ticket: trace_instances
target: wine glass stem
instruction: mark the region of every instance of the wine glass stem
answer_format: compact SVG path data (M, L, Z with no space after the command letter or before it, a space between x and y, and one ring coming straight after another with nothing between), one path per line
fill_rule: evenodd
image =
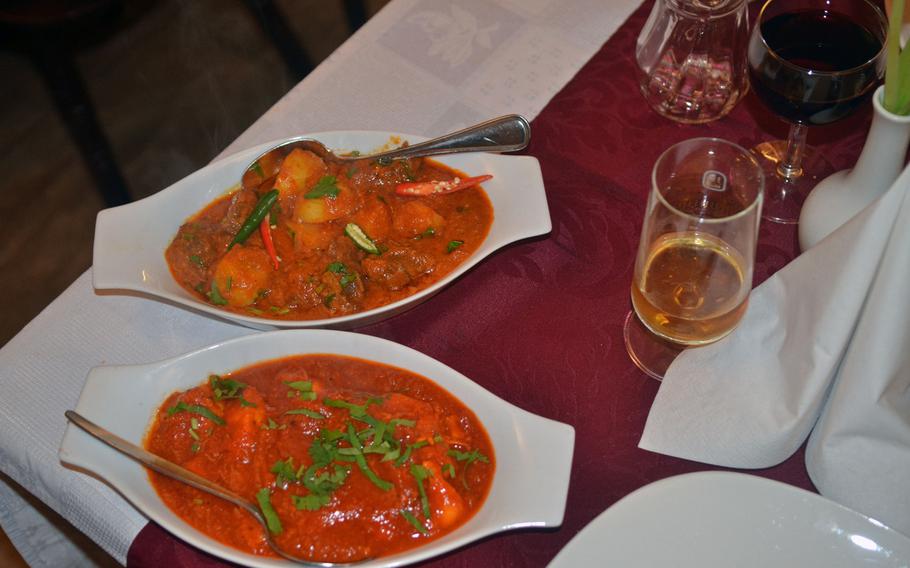
M793 123L790 128L786 153L782 161L778 164L777 173L786 180L791 180L797 178L802 175L802 169L801 164L806 144L807 126L801 123Z

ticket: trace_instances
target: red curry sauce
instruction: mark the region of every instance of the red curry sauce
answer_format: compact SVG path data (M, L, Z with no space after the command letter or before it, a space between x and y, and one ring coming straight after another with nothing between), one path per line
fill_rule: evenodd
M405 370L359 359L330 355L304 355L262 363L219 377L213 375L205 385L172 394L163 404L146 438L146 448L242 495L278 521L272 536L286 549L317 561L350 561L389 555L421 545L461 526L481 507L488 493L495 469L493 448L485 430L472 411L432 381ZM253 554L274 555L266 543L260 525L242 509L151 471L150 480L167 506L194 527L221 542Z
M174 278L181 286L202 300L229 311L266 318L298 320L330 318L372 309L400 300L437 282L472 254L486 238L493 220L492 205L479 185L451 193L422 196L399 196L394 190L400 183L464 179L465 175L429 159L402 160L385 166L364 159L351 165L325 162L311 152L296 149L279 163L265 164L245 174L242 188L214 202L183 224L164 254ZM271 237L279 261L276 269L258 229L241 244L229 246L261 197L274 188L280 194L270 213ZM372 253L364 251L344 230L353 222L378 249Z

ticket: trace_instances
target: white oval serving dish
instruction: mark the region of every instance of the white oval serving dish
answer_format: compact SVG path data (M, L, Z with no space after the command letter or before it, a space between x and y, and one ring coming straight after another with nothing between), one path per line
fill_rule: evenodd
M187 219L239 183L243 171L257 156L280 141L274 141L240 152L211 164L152 196L133 203L101 211L97 216L93 255L93 284L96 289L135 291L165 299L183 306L258 329L317 327L348 328L372 323L401 312L439 291L498 249L510 243L550 232L551 224L539 163L534 157L483 153L452 154L433 158L470 175L493 174L493 179L483 184L494 208L494 220L486 240L475 252L452 272L434 284L406 298L380 308L335 318L312 320L277 320L230 312L202 301L185 290L174 280L164 257L164 252L180 227ZM424 137L373 131L340 131L307 134L338 151L359 151L367 153L388 144L393 137L413 143L423 141Z
M501 399L445 365L408 347L372 336L329 330L289 330L247 335L164 361L145 365L96 367L90 371L75 411L127 440L141 445L154 413L170 393L202 384L210 373L222 374L262 361L298 354L325 353L352 356L404 368L436 382L472 409L486 428L495 450L496 469L488 498L476 515L455 531L408 552L364 563L357 566L399 566L431 558L497 532L520 528L540 528L561 526L564 517L574 445L573 427L531 414ZM214 541L180 519L165 506L151 485L145 467L88 435L73 424L68 424L59 453L62 463L93 473L115 488L142 513L185 542L224 559L253 567L292 566L288 561L253 556Z

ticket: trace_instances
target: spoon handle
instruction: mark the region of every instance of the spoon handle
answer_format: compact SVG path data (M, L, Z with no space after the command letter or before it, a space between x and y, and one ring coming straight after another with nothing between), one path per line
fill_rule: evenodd
M525 148L530 140L530 125L524 117L512 114L496 118L453 133L402 148L376 154L372 157L384 163L397 159L462 152L484 151L489 152L504 152L515 151Z
M147 466L157 472L242 507L259 518L260 512L248 501L236 494L211 482L204 478L170 461L153 454L99 426L73 410L67 410L64 415L76 425L101 441Z

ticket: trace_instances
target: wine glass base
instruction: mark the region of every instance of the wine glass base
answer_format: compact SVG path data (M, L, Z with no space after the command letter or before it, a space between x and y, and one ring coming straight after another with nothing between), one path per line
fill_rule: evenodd
M623 329L624 342L628 353L634 364L647 375L661 382L672 361L687 347L666 340L656 335L647 328L636 315L634 311L630 311L625 318Z
M811 148L806 148L803 155L801 175L788 178L781 176L777 169L787 153L787 140L777 140L760 143L752 149L765 174L765 191L762 209L762 217L772 222L784 224L798 224L801 208L809 193L817 183L835 171L833 167L821 153Z

